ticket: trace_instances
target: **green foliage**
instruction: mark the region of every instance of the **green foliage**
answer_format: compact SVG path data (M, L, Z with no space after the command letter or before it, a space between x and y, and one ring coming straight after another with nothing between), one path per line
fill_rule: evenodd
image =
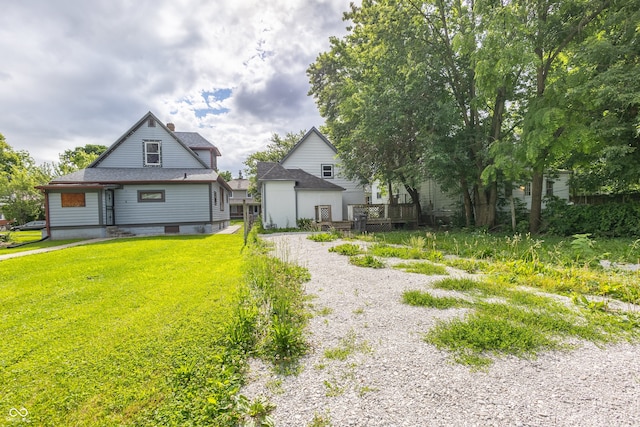
M255 195L259 200L259 195L257 187L257 166L258 162L280 162L285 156L306 133L305 129L296 133L290 132L283 137L275 133L271 136L270 143L266 146L265 150L253 153L247 157L244 163L247 167L247 173L250 183L249 192Z
M316 227L312 218L298 218L296 222L297 227L301 229L306 230L315 231Z
M337 245L329 249L329 252L334 252L343 255L349 256L358 255L363 253L363 251L359 245L355 244L346 243L346 244Z
M0 410L6 414L11 406L25 405L33 425L207 425L234 426L243 416L235 403L245 365L243 344L236 340L237 348L226 335L226 324L244 324L231 321L244 267L244 259L239 255L243 239L237 235L216 235L207 237L163 237L127 239L75 247L49 253L2 261L0 272L0 304L3 308L0 332L5 342L0 349L0 384L11 385L0 389ZM203 253L216 259L216 263L194 263Z
M336 233L328 233L324 232L322 233L318 233L312 234L307 237L310 240L317 242L329 242L334 241L340 238L340 236Z
M405 291L402 296L403 303L414 306L428 307L440 309L445 309L463 306L465 306L466 302L460 299L448 297L435 297L427 292L413 290L411 291Z
M561 200L554 200L548 203L544 215L545 223L549 232L563 236L583 234L589 234L597 236L614 237L640 236L640 223L638 219L640 215L640 202L614 203L609 203L601 205L570 205Z
M383 268L385 267L384 263L379 260L375 257L369 254L364 255L358 255L349 257L349 262L354 265L361 267L365 267L377 269Z
M304 305L304 290L302 284L310 279L309 272L303 268L265 255L259 245L249 258L246 273L246 280L249 287L252 302L258 312L257 323L261 326L255 329L257 344L257 351L261 356L274 363L278 369L285 373L292 372L295 368L300 357L306 353L307 345L304 336L304 330L309 316Z
M334 348L329 348L324 351L324 357L327 359L344 361L351 355L356 352L370 352L371 350L367 342L358 342L355 330L350 330L348 334L343 338L342 338L339 346Z
M446 268L442 266L433 264L429 262L415 262L411 263L403 263L394 265L393 268L400 269L409 272L422 274L427 275L446 275L447 273Z
M57 174L62 175L68 174L87 167L103 153L109 148L107 146L94 144L88 144L84 146L66 150L61 154L59 156L59 163L57 166Z

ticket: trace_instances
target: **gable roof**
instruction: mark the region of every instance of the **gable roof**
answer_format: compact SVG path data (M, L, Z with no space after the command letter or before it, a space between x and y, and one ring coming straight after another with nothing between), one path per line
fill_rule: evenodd
M216 156L221 156L221 154L217 147L212 144L206 139L196 132L175 132L174 130L173 134L187 146L192 149L207 149L213 151Z
M274 162L258 162L257 167L257 175L258 181L295 181L295 189L331 190L336 191L344 191L344 188L308 173L301 169L286 169L281 164Z
M318 130L313 126L294 146L280 161L282 164L287 158L291 156L294 151L302 144L306 141L311 134L315 134L320 137L321 140L326 143L333 152L337 153L337 148Z
M119 146L126 141L128 137L151 118L173 138L180 145L205 168L211 168L196 154L173 132L168 129L165 124L160 121L150 110L147 114L146 114L128 130L114 143L109 148L90 164L87 168L95 168Z
M237 191L248 190L250 183L251 182L247 179L242 178L238 178L230 181L228 183L232 190Z

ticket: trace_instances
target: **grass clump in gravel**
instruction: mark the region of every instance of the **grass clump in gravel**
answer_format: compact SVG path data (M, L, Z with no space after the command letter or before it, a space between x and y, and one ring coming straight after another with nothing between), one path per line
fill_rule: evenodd
M632 313L623 316L598 310L572 307L548 297L531 292L484 281L475 281L468 279L447 279L436 283L435 287L473 294L476 301L468 304L475 310L464 317L440 323L425 336L425 340L439 348L452 351L457 362L477 367L483 367L492 364L492 356L511 355L520 357L533 356L543 350L565 348L562 339L572 337L601 343L627 339L634 341L640 339L640 317ZM500 304L486 298L500 297L504 302Z
M375 257L368 254L366 255L351 256L349 259L349 262L354 265L361 267L365 267L379 269L385 267L384 263Z
M510 292L509 290L512 286L505 284L500 284L487 281L476 280L468 278L446 278L434 283L433 286L438 289L466 292L474 292L489 296L502 296L506 295Z
M336 240L340 238L340 235L336 233L332 233L324 232L325 233L320 233L312 234L307 237L307 239L317 242L331 242Z
M395 265L393 268L400 269L407 272L423 274L424 275L448 275L445 267L433 264L429 262L415 262L413 263L403 263Z
M335 246L329 249L329 252L337 253L341 255L352 256L361 254L363 251L359 245L348 243Z
M366 353L372 351L369 345L366 341L362 342L358 342L355 331L351 330L341 341L339 346L334 348L326 349L324 353L325 358L331 360L338 360L342 361L346 360L349 356L357 351Z
M377 256L387 258L414 259L426 259L434 261L442 260L442 253L438 251L428 250L418 247L393 246L382 243L374 244L370 249L371 253Z
M447 259L443 259L441 262L449 266L466 272L472 274L480 273L487 270L489 266L488 262L473 259L459 258L451 258Z
M412 290L403 292L402 298L403 302L408 305L426 307L441 309L445 309L464 306L469 304L465 301L460 299L449 297L435 297L430 294L429 293L417 290Z

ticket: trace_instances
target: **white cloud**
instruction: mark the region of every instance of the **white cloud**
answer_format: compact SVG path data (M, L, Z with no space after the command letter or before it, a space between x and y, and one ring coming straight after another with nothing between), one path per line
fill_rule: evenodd
M306 69L320 52L327 49L329 36L341 36L346 30L342 17L351 0L230 0L223 2L204 0L96 0L89 2L78 0L24 0L5 4L0 19L0 131L14 148L28 150L37 162L54 161L63 150L90 143L110 144L150 109L162 120L175 123L179 131L197 131L219 147L222 153L219 166L236 174L248 154L264 148L273 133L295 132L322 124L314 103L306 94L309 88ZM201 115L206 108L219 114Z

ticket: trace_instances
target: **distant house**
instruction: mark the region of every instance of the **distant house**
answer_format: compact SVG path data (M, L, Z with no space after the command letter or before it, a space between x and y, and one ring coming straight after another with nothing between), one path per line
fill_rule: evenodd
M310 219L318 221L342 221L348 218L348 205L365 203L365 196L363 186L342 176L340 172L339 160L335 146L315 128L311 128L280 162L258 162L257 178L261 196L262 218L265 227L295 227L299 219Z
M172 124L163 125L150 111L129 129L87 168L55 179L46 185L38 187L44 192L48 235L53 239L106 237L110 235L131 234L186 234L211 233L229 226L229 198L231 188L216 171L219 150L199 134L192 132L176 132Z
M244 219L243 209L246 204L248 214L256 216L260 214L260 202L253 198L251 194L248 193L250 183L248 179L242 178L241 176L228 182L232 192L229 199L230 209L230 215L232 219Z
M429 223L435 223L439 220L448 221L454 214L456 210L461 208L462 202L461 196L442 191L441 187L434 179L428 179L421 183L418 189L422 211L423 215ZM553 174L545 175L543 181L543 196L554 196L569 201L570 197L569 179L572 174L568 171L560 171ZM513 198L520 201L523 207L531 209L531 183L527 182L515 187L512 192ZM390 199L387 188L378 182L373 182L371 189L370 201L374 204L389 203ZM411 197L402 185L394 186L392 196L397 203L411 203ZM543 199L543 209L545 204Z

